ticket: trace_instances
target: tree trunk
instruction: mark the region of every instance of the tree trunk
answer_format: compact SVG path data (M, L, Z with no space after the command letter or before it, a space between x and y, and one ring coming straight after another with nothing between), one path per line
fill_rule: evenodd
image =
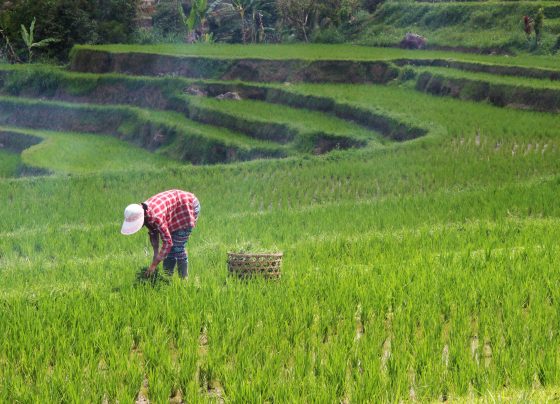
M309 14L306 14L303 21L302 26L303 36L304 34L304 39L306 43L309 42L308 39L306 27L307 25Z

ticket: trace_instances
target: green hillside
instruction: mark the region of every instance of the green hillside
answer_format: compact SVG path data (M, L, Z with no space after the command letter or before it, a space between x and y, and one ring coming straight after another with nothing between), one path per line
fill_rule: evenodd
M557 57L513 57L355 47L300 46L266 47L186 46L164 47L78 47L68 68L0 65L0 284L0 402L319 402L554 401L560 385L558 287L560 156L559 116L554 103L558 92ZM190 277L185 281L162 274L149 282L138 277L152 257L146 232L125 238L119 233L124 207L174 187L194 192L202 203L201 217L188 244ZM241 280L228 275L227 252L284 252L280 280ZM296 58L301 74L289 81L263 80L285 70ZM203 77L190 75L201 62L220 67ZM92 55L111 62L100 69ZM251 62L251 75L238 68Z
M560 4L556 1L466 1L462 2L444 1L427 2L421 1L386 1L363 24L356 36L356 42L363 45L385 46L398 44L407 32L414 32L425 37L429 48L436 49L450 49L489 53L525 53L529 52L544 53L555 53L560 47ZM524 30L523 16L527 15L535 20L539 8L543 9L544 20L541 39L536 45L534 32L528 40Z

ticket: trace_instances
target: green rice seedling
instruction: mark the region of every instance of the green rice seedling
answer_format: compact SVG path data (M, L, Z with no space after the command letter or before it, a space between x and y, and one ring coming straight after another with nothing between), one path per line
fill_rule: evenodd
M21 163L21 157L17 154L1 150L0 151L0 177L4 178L13 176L16 174Z
M154 155L136 147L131 147L114 138L95 135L29 130L2 127L0 130L9 130L14 133L29 134L45 139L41 143L26 150L22 154L22 161L30 166L43 168L62 173L83 173L94 172L100 169L108 171L121 171L159 168L177 166L174 162L160 156Z
M178 397L191 401L313 401L374 402L452 400L461 402L516 397L544 400L554 395L560 382L557 366L557 241L559 235L557 115L513 110L418 93L408 83L399 86L291 85L287 91L299 97L313 94L332 100L335 104L372 111L427 130L424 138L402 143L389 142L358 150L337 150L325 156L294 155L286 159L203 166L184 165L117 143L104 150L98 169L85 169L71 156L71 146L93 164L92 149L107 144L101 135L7 128L61 142L34 155L34 146L23 153L26 165L41 161L55 173L47 178L0 178L0 401L135 401L141 394L156 402ZM145 232L125 239L118 232L124 206L167 188L191 189L200 199L204 210L189 242L190 278L152 285L135 282L138 269L149 262L150 248ZM240 245L284 251L283 273L280 282L239 282L227 276L226 253ZM202 100L210 106L247 118L273 111L287 111L278 121L303 129L299 112L248 101L233 104ZM177 113L111 106L102 108L134 114L135 119L193 129L200 127ZM130 170L123 171L113 163L119 155L130 160ZM26 107L34 103L16 98L5 103ZM332 129L353 131L353 125L338 122ZM136 126L127 121L120 132L131 134ZM85 106L51 103L71 111ZM228 132L212 133L216 139Z

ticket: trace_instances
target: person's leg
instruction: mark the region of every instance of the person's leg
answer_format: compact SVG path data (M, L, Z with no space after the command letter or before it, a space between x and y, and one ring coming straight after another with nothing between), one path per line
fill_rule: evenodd
M178 261L178 272L182 279L183 278L187 278L188 276L188 254L185 259L180 261Z
M172 254L176 260L178 267L178 273L182 278L186 278L188 275L188 260L186 251L185 246L192 230L193 229L187 228L172 233L173 242L173 246L170 255Z
M187 278L188 276L188 253L185 249L185 256L184 260L178 261L178 271L182 278ZM199 199L195 199L194 204L194 208L195 220L199 220L198 219L200 212L200 204L198 200ZM185 241L185 245L188 241L188 238L192 232L192 228L189 228L185 230L188 232L187 238Z
M177 261L175 257L170 253L165 259L163 262L163 267L166 273L170 276L172 276L174 271L175 265Z

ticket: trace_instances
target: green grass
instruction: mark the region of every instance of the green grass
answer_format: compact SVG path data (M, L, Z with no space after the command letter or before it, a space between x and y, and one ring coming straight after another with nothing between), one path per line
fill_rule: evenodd
M130 145L113 137L101 135L80 133L67 133L48 131L28 130L20 130L8 127L0 127L0 130L33 135L44 139L44 141L23 151L20 160L28 166L43 168L59 173L69 173L73 174L92 173L103 171L128 171L149 170L178 167L180 163L149 152L136 146Z
M403 55L402 50L361 46L309 44L279 45L234 45L212 44L208 45L202 44L195 45L175 44L141 45L130 45L99 45L94 46L86 45L75 46L74 52L82 50L94 50L121 53L135 52L176 56L196 56L223 59L240 58L238 59L249 58L279 60L292 59L315 60L358 60L371 61L392 59ZM454 53L430 52L431 57L438 54L443 55L450 55ZM415 54L414 51L408 54Z
M28 108L28 115L32 113L37 118L21 124L25 126L38 127L45 129L69 130L67 123L73 121L80 129L85 127L87 132L115 133L127 140L141 144L151 142L145 135L154 136L161 132L171 140L161 146L158 151L178 160L182 159L182 148L186 143L193 151L196 147L201 154L212 154L211 147L226 148L230 147L241 153L284 153L283 147L247 137L226 129L213 127L188 120L183 114L170 111L149 110L135 107L117 105L107 106L91 104L54 101L35 100L19 97L12 97L0 96L0 103L12 111ZM53 121L50 115L55 113L66 122Z
M371 141L373 146L383 138L378 133L371 131L351 122L340 119L330 115L314 111L294 108L257 101L247 100L238 101L220 100L209 98L198 97L191 98L191 102L201 106L264 124L273 122L292 128L304 136L316 133L321 133L342 136L364 141Z
M17 170L21 163L21 157L16 153L12 153L4 150L0 150L0 178L13 177L17 172Z
M171 111L160 111L148 114L118 106L116 111L127 111L145 119L161 125L171 126L171 122L184 133L199 132L205 137L227 145L231 144L248 148L253 147L272 150L279 147L257 140L276 136L263 127L271 123L285 126L279 131L299 133L297 141L301 146L294 146L295 150L304 151L310 147L303 145L317 134L346 138L362 144L368 142L375 144L382 138L379 134L350 122L323 113L267 103L245 100L240 102L220 101L213 98L188 98L186 103L182 89L192 85L234 85L247 86L242 83L231 83L215 81L196 81L177 78L157 78L141 77L131 78L125 75L104 75L68 73L42 66L36 66L14 73L12 69L3 70L7 73L3 88L8 95L19 95L22 90L27 97L38 94L44 94L54 98L70 99L74 98L72 103L55 103L54 106L73 109L84 107L83 103L89 101L100 103L104 101L99 94L105 93L112 98L105 101L112 104L132 103L132 106L142 106L145 98L158 93L154 98L158 108L184 108L187 103L203 111L194 119L201 120L201 114L212 124L228 128L217 128L190 121ZM230 124L223 124L211 116L213 111L231 116ZM123 96L115 95L110 89L115 86L121 87ZM98 105L97 110L104 111L106 107ZM242 123L238 118L244 118L248 123ZM266 132L256 136L255 131ZM239 131L246 133L240 136ZM280 133L280 137L287 135ZM170 106L172 100L174 107Z
M493 64L513 65L528 67L537 67L552 69L558 69L558 58L554 56L544 56L522 55L512 57L496 55L486 55L462 53L458 52L405 50L390 48L363 46L307 44L291 45L223 45L219 44L203 45L164 44L160 45L102 45L96 46L82 45L74 47L74 53L83 50L95 50L116 53L136 52L176 56L195 56L224 59L238 59L249 58L278 60L291 59L318 60L330 60L387 61L405 58L432 59L448 59Z
M439 67L432 67L428 68L415 68L420 73L425 71L445 77L461 79L467 79L471 80L499 84L503 84L518 87L524 87L548 89L560 89L560 81L544 79L536 79L521 77L503 76L494 74L470 72L456 69Z
M293 93L325 97L428 129L426 138L313 156L209 166L173 166L151 171L140 166L123 174L101 164L97 172L82 175L0 180L0 402L135 401L140 390L153 402L166 402L179 391L187 402L207 402L221 399L232 402L359 402L434 401L444 397L452 401L530 400L537 402L555 398L560 384L558 327L560 206L557 202L560 185L559 115L514 110L418 93L411 82L387 86L361 85L302 85L280 86ZM139 268L148 264L151 253L146 232L125 238L119 234L123 208L171 187L193 191L202 202L201 218L189 241L190 280L149 285L135 281ZM279 250L285 253L280 282L240 282L227 276L226 252L249 246L251 250ZM199 103L247 118L291 124L303 130L302 113L311 127L353 131L352 127L310 113L246 101L238 103L196 99ZM32 131L64 142L46 152L49 167L66 162L53 153L69 142L88 141L99 137ZM138 117L182 126L176 113L138 109ZM93 160L89 144L86 161Z
M130 176L102 175L65 180L23 181L1 184L15 200L25 192L27 220L19 208L8 218L2 239L2 302L10 308L3 319L12 326L3 328L3 341L20 341L2 356L10 364L16 355L26 368L3 367L4 398L26 400L40 395L54 400L82 397L86 385L89 398L132 398L147 377L150 400L163 401L178 387L188 396L205 399L204 383L194 375L203 371L209 381L220 381L229 400L247 401L265 396L281 401L310 396L326 399L351 395L355 401L408 396L410 366L416 373L414 388L419 399L437 398L444 381L451 397L466 395L472 378L477 392L503 384L525 388L535 366L541 366L551 384L558 379L549 357L553 354L558 333L548 333L558 314L545 298L558 298L554 283L558 211L553 203L559 180L517 181L511 185L499 185L490 177L486 187L473 184L474 175L462 180L473 185L462 191L441 182L430 184L429 158L395 170L390 158L374 154L366 161L351 153L341 160L316 159L305 162L254 163L224 168L196 168L171 171L156 177L139 173ZM156 190L180 185L197 192L206 211L191 241L191 281L155 288L133 285L136 268L145 262L146 235L124 238L117 233L122 209L129 201L141 200ZM277 284L241 283L226 279L225 252L242 242L286 251L283 280ZM491 367L477 366L470 352L471 337L476 331L481 341L491 340L494 354ZM440 358L445 344L449 344L451 361L459 366L452 378ZM385 371L381 364L384 341L391 337L391 355ZM201 332L208 336L208 354L197 352ZM23 380L30 371L34 388L24 388ZM401 181L381 181L390 172ZM398 153L394 161L407 162L406 154ZM521 366L519 351L532 366ZM356 340L356 329L362 324L364 335ZM3 210L14 209L6 195ZM15 339L25 326L28 338ZM61 190L69 190L60 209ZM64 382L66 370L77 376ZM413 168L417 163L428 169L424 172ZM87 198L75 191L88 189ZM503 366L511 370L507 376L502 373ZM519 329L530 330L529 339ZM37 348L54 345L56 350ZM507 292L508 299L495 298ZM424 183L429 188L418 194Z
M149 115L149 119L158 123L175 125L184 131L184 133L197 132L210 139L214 139L227 145L238 145L244 148L257 147L265 149L274 149L278 147L265 142L260 141L223 128L217 128L212 126L206 125L192 121L186 118L181 113L166 111L145 111L145 115Z
M525 53L529 52L554 53L558 33L557 26L560 15L557 2L516 1L512 2L480 2L440 2L436 3L416 2L386 2L381 6L358 34L356 41L364 45L383 46L398 44L407 32L412 31L426 37L429 46L436 46L492 50L502 50ZM542 40L537 50L533 44L528 42L524 33L522 19L525 14L534 18L539 7L543 7L545 16Z
M409 122L429 130L431 135L438 136L456 136L468 138L474 138L477 132L494 141L503 141L509 143L524 141L539 141L545 139L555 140L557 136L554 128L560 123L560 116L553 114L530 112L521 113L518 111L495 108L473 102L465 102L446 98L432 97L412 92L407 87L384 86L316 85L306 84L290 86L290 90L306 95L326 96L335 99L341 103L345 103L374 111L388 111L391 115L405 122Z

